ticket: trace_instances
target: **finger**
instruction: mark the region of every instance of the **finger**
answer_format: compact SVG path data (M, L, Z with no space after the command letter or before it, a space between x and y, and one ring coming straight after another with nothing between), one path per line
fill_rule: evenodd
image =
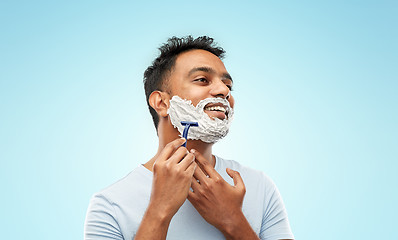
M241 178L240 173L229 168L227 168L226 171L228 175L232 178L233 178L234 184L235 187L240 188L245 188L245 187L242 177Z
M187 174L193 178L193 175L197 167L197 165L194 161L191 165L190 164L186 170Z
M188 195L187 199L192 203L194 203L196 198L196 193L192 192L193 191L188 191Z
M199 165L203 170L203 172L211 178L213 178L217 177L217 178L221 177L213 167L214 166L211 166L208 160L204 158L202 154L194 149L191 149L191 152L195 154L195 158Z
M168 161L170 161L170 163L174 164L178 164L189 152L185 147L181 147L181 145L175 152L172 156L169 157Z
M197 192L197 191L200 187L200 185L197 180L196 178L192 178L191 185L191 189L192 187L193 192Z
M200 188L200 184L193 179L193 182L191 183L191 187L189 192L188 199L189 200L191 201L189 197L191 197L191 198L196 195L198 195L199 191L198 189Z
M200 183L202 183L206 182L208 178L206 174L205 176L205 174L200 167L197 167L193 175L196 180L199 180Z
M158 159L167 160L182 144L187 140L184 138L178 138L180 139L176 139L171 142L168 143L161 152Z
M209 174L204 170L204 166L196 159L196 155L195 157L195 160L198 165L199 169L204 173L206 177L209 177Z
M181 168L185 170L193 163L194 163L195 159L195 158L194 154L190 153L188 153L178 164Z

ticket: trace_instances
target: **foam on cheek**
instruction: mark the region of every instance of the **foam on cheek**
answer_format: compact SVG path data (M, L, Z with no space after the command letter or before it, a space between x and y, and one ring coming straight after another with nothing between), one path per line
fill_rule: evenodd
M170 101L170 106L168 110L172 125L177 128L180 133L181 137L183 132L184 128L180 121L191 121L198 122L199 126L194 128L190 128L188 135L188 139L195 140L202 140L203 142L212 143L216 142L227 135L231 123L233 118L233 110L230 106L228 101L224 99L220 98L208 98L200 101L195 108L190 100L186 100L174 95ZM217 118L211 119L204 111L204 107L210 103L221 103L229 107L229 109L227 118L222 120Z

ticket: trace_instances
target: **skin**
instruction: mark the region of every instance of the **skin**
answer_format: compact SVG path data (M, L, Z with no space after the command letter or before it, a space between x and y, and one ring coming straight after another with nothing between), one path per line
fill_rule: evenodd
M227 168L227 172L234 182L234 187L227 183L215 170L215 158L212 153L212 143L205 143L199 140L188 140L186 148L181 146L185 140L179 138L179 132L171 123L167 110L170 105L169 101L173 95L179 95L181 98L191 100L195 107L199 101L211 97L219 97L227 99L233 108L235 99L231 96L232 81L222 61L212 53L202 50L193 50L179 54L174 67L168 77L166 83L165 91L154 91L149 98L150 105L155 109L159 116L158 134L159 140L158 150L154 157L143 165L154 174L151 197L149 204L136 235L135 239L139 240L146 239L166 239L168 227L172 218L187 198L205 220L221 231L227 239L259 239L242 212L242 204L245 193L245 185L239 173ZM211 117L226 118L223 113L211 111L204 111ZM191 186L193 191L188 190Z

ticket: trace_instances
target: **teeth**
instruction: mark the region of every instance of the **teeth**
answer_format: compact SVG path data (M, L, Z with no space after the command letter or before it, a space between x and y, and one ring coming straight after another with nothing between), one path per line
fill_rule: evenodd
M222 111L224 114L226 111L226 109L224 107L220 106L212 106L210 107L206 107L205 110L210 111Z

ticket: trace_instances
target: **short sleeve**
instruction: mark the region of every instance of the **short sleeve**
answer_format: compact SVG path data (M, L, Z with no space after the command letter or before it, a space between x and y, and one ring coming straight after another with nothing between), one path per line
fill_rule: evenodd
M282 199L280 194L274 183L269 179L272 186L267 193L266 202L264 203L266 207L263 216L261 229L260 234L260 239L265 240L290 239L294 239L290 226L288 219L287 213Z
M119 226L117 222L114 209L111 203L102 195L98 194L93 196L91 200L87 211L85 223L84 228L84 239L88 240L97 239L95 240L123 239Z

